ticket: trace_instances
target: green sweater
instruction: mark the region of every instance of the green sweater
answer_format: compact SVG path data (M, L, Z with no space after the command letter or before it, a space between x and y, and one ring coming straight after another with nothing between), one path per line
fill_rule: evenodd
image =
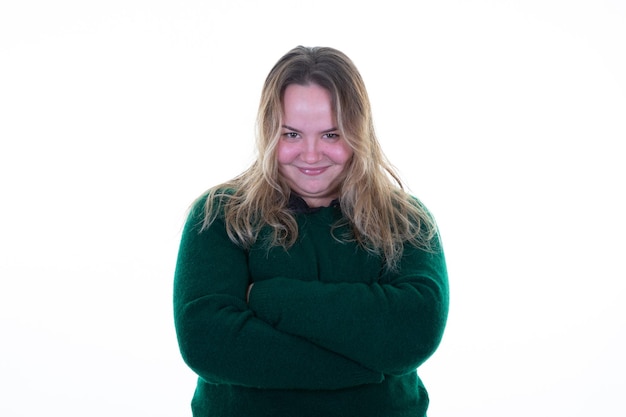
M199 377L192 403L193 415L197 417L276 417L425 416L429 397L415 370L436 350L442 336L448 311L448 284L444 256L441 250L432 253L406 246L398 272L385 272L381 258L370 255L354 243L340 243L331 236L330 226L343 216L337 205L297 214L299 237L296 244L287 251L280 247L267 248L260 242L247 251L229 241L222 218L217 219L208 230L198 233L203 214L202 203L192 209L183 231L174 281L174 314L179 345L184 360ZM250 282L255 283L246 302L246 292ZM339 228L334 236L342 236Z

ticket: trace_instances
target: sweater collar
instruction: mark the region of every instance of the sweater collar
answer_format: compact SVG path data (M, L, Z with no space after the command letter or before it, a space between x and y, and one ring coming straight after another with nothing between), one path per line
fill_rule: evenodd
M302 197L294 193L291 193L288 204L288 208L298 214L302 213L307 214L317 212L324 207L309 207L308 205ZM333 199L328 207L339 207L339 199Z

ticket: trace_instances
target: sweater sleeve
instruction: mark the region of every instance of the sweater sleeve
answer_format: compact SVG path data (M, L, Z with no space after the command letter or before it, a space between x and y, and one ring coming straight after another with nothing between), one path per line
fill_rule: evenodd
M258 319L249 308L245 300L249 279L246 251L231 242L226 233L224 224L219 218L205 231L199 232L203 207L199 204L191 213L183 230L174 279L174 316L179 347L184 360L193 371L208 382L274 389L335 389L383 381L382 373L370 370L354 361L296 335L283 332Z
M250 306L259 316L280 331L304 338L324 348L350 358L368 368L387 374L398 375L413 371L434 352L440 343L447 318L449 297L447 271L443 252L440 245L435 253L427 252L414 247L406 247L399 272L389 274L373 284L346 282L301 281L279 277L254 284L250 297Z

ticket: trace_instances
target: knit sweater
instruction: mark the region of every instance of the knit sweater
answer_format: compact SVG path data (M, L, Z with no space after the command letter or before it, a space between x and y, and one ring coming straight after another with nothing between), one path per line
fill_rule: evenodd
M390 272L385 269L381 258L368 253L353 242L341 242L334 238L345 232L341 227L331 232L331 228L343 215L338 205L296 213L299 232L297 242L287 250L281 247L266 247L261 239L247 251L228 238L221 216L206 230L199 232L203 216L202 202L191 210L183 231L174 279L174 310L177 335L182 358L199 377L192 403L194 417L308 417L368 417L425 416L429 398L416 370L436 349L442 337L448 310L448 283L444 256L439 244L430 252L406 245L398 271ZM249 283L254 284L246 301Z

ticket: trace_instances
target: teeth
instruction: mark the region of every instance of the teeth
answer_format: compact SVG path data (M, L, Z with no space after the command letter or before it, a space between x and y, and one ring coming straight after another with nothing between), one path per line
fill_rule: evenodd
M324 169L322 168L318 168L320 169L302 169L301 171L306 174L311 174L311 175L315 174L319 174L319 173L323 172Z

